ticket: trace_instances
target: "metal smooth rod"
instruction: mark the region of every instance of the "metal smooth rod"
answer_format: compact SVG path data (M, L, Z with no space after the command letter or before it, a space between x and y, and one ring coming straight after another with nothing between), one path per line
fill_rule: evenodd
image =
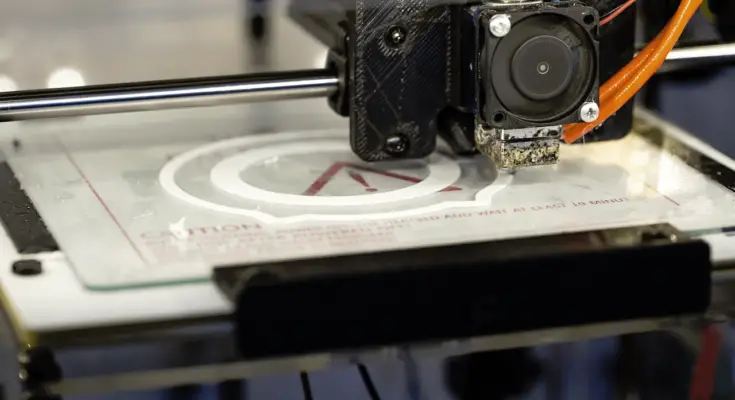
M685 47L674 49L666 56L665 63L658 73L665 73L684 69L699 68L721 64L731 63L735 62L735 43L728 43L724 44L719 44Z
M339 81L335 74L325 69L318 69L215 77L87 86L75 88L47 89L0 94L0 121L7 121L141 111L208 106L226 104L320 97L329 96L337 90ZM670 53L661 72L676 68L680 64L700 63L704 64L735 60L735 44L725 44L676 49Z
M735 55L735 44L730 43L726 44L719 44L699 46L678 48L671 51L666 58L666 61L674 61L711 60L732 59Z
M238 103L321 97L328 96L336 91L339 83L337 77L329 71L320 69L201 78L88 86L75 88L49 89L12 92L0 95L0 121L7 121L141 111L206 106Z

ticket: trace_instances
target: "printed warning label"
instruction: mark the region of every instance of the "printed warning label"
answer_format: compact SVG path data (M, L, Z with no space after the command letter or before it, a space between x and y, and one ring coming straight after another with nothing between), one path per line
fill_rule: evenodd
M140 233L137 240L148 255L152 263L168 263L184 261L193 257L202 257L220 262L232 262L237 258L267 258L284 250L298 254L307 254L321 249L328 252L348 252L357 249L382 249L395 247L411 239L406 235L415 235L419 229L440 229L444 226L453 226L457 223L468 223L473 225L485 225L500 224L521 214L535 214L540 218L548 217L543 214L615 205L632 202L647 202L649 198L630 199L626 198L611 198L567 203L552 203L509 208L478 209L470 211L459 211L404 218L344 224L302 226L270 226L266 224L246 224L211 226L200 226L178 229L146 231ZM499 233L488 230L488 234L479 237L491 238ZM449 236L444 236L443 240L453 241ZM457 232L458 237L463 235ZM459 230L461 225L456 225Z
M383 170L369 167L348 162L338 162L333 163L315 180L311 184L301 195L310 196L319 195L322 190L326 186L337 176L344 171L348 176L362 187L365 192L373 193L381 190L379 187L373 186L368 182L363 174L368 176L373 175L372 178L380 177L379 182L383 183L382 190L386 190L384 183L385 178L399 181L410 185L419 183L425 178L420 178L403 174L388 170ZM438 192L455 191L461 190L461 188L454 186L448 186Z
M57 237L81 279L91 289L206 279L215 265L363 251L370 251L518 237L645 223L674 222L684 228L692 221L705 227L726 224L735 225L735 197L695 171L636 136L612 143L563 147L559 165L522 169L513 175L496 170L484 156L460 158L440 149L428 159L369 164L353 156L344 132L311 132L249 136L198 143L161 144L103 150L69 146L59 155L28 155L12 160L14 168L29 180L26 187L54 232L65 232Z

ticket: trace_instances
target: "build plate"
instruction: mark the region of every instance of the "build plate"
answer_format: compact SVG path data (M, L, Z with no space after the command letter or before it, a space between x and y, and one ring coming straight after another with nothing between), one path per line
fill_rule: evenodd
M265 106L212 108L184 111L98 116L47 123L3 124L5 137L21 137L21 146L7 145L3 151L84 286L95 291L209 280L212 266L232 263L498 239L666 221L712 240L715 259L726 260L735 254L725 230L735 225L735 192L695 168L692 163L652 140L651 133L633 134L621 141L563 147L559 165L523 169L512 175L498 171L483 157L459 159L442 148L426 160L366 165L350 153L346 121L331 116L322 101L306 101L285 115L277 113L270 127L254 127L249 120L267 121ZM656 122L654 117L639 113L639 127Z

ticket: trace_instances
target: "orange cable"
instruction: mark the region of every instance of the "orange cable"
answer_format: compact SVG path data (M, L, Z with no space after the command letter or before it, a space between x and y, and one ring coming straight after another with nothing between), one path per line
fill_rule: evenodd
M634 72L638 71L652 53L660 44L664 33L662 32L624 68L617 73L602 86L600 90L600 103L604 103L608 101L612 95L616 93L625 82L632 76Z
M611 96L617 92L628 80L631 76L643 66L649 57L660 45L666 34L667 29L671 27L672 19L662 30L632 61L619 71L600 88L600 104L604 104L608 102ZM573 128L576 124L566 125L565 130Z
M605 101L601 101L602 105L599 118L595 122L569 125L564 133L564 142L571 143L577 140L616 112L633 97L660 67L668 54L677 42L688 22L702 3L702 0L682 0L677 11L664 29L655 40L647 45L646 49L604 85L601 97L605 97Z
M636 0L629 0L621 6L616 9L606 16L600 21L600 27L609 23L631 6L636 3Z

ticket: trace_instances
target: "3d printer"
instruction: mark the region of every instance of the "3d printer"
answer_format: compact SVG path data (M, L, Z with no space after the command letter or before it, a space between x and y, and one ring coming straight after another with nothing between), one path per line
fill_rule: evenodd
M625 137L632 124L631 97L662 62L700 2L684 0L665 30L634 60L634 1L509 1L480 3L415 1L395 2L384 8L368 2L296 2L291 5L292 18L331 48L325 69L21 92L3 94L0 118L6 121L305 97L327 97L334 112L349 117L351 150L366 162L421 158L432 152L439 137L462 159L479 151L490 156L501 169L557 163L561 148L589 151L583 146L560 146L560 142L600 141ZM686 315L700 315L709 307L712 265L707 245L669 227L654 225L512 240L505 240L281 262L216 266L211 284L220 290L208 298L198 286L179 298L202 300L205 305L195 310L187 303L175 304L176 309L223 317L233 325L238 357L254 359L338 351L489 335L513 335L512 345L528 345L514 334L556 327ZM16 244L22 262L10 251L14 273L2 282L22 304L39 303L22 284L33 285L31 276L43 282L41 249ZM28 376L22 381L26 392L65 392L59 375L34 366L49 362L48 352L29 347L20 361ZM63 343L74 334L43 329L33 346ZM12 182L34 159L28 158L6 168L3 181ZM29 214L14 203L5 217L27 220ZM709 58L700 52L675 52L669 59ZM645 257L656 258L660 263L641 270L634 263ZM116 297L95 293L94 307ZM562 174L549 166L546 182ZM611 301L624 285L625 301ZM75 346L93 334L72 337ZM671 269L672 262L686 263L687 268ZM519 286L543 301L531 301ZM23 193L22 183L18 185L7 192ZM125 385L141 385L140 381L125 379ZM132 296L147 298L144 290ZM220 292L231 302L224 305ZM44 207L46 217L55 213ZM577 307L582 297L586 307ZM71 270L65 265L55 271Z
M228 102L326 96L335 112L350 118L350 140L354 153L364 160L371 161L425 157L434 150L438 134L460 155L479 151L491 157L503 169L556 163L560 141L573 142L612 139L624 136L631 126L632 97L661 65L702 1L683 1L664 30L629 64L634 54L635 10L633 0L585 1L502 0L482 2L455 2L409 1L386 4L363 0L355 2L294 2L291 6L293 18L331 48L324 70L262 75L221 77L3 94L1 120L8 120L218 104Z

